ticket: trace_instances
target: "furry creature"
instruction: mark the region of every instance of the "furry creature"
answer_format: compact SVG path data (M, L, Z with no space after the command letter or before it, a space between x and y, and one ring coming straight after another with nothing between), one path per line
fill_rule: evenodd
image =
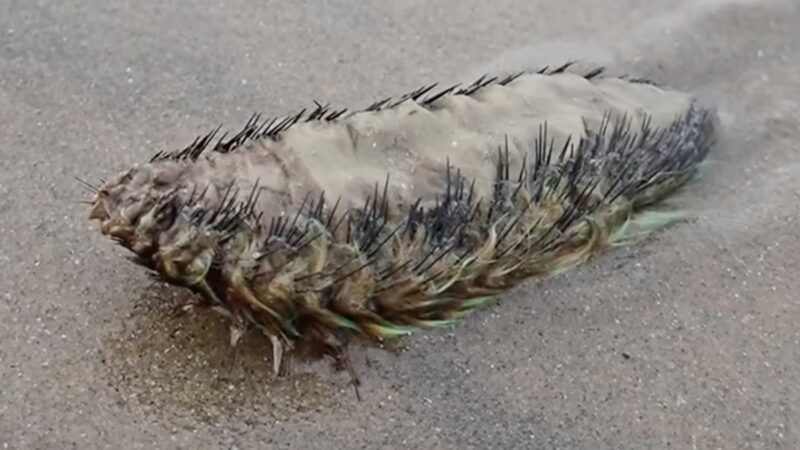
M563 67L482 79L466 85L437 90L435 84L354 112L321 105L284 118L253 117L239 133L229 136L214 130L180 151L157 153L149 162L121 172L97 189L89 217L100 221L102 232L133 252L132 259L164 281L193 290L201 302L230 318L232 344L247 330L256 330L271 340L275 373L282 372L289 355L328 356L347 369L346 346L353 336L379 341L404 335L416 329L447 325L526 279L546 277L580 263L605 248L625 241L637 229L650 229L667 221L642 210L674 192L691 177L712 146L715 124L714 116L689 96L645 81L603 76L601 69L577 75Z

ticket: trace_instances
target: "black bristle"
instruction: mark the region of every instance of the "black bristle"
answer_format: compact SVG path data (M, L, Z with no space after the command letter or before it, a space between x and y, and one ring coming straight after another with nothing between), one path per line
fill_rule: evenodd
M452 86L443 90L438 93L431 96L422 101L425 106L429 106L436 101L441 98L452 93L456 89L460 86L460 84L456 84Z
M81 186L91 193L96 194L100 189L100 188L76 176L73 177L78 181L78 182Z
M605 68L603 67L599 67L584 75L584 79L590 80L600 75L605 72Z
M343 108L342 110L336 111L331 112L325 119L326 121L330 122L336 120L341 116L345 114L348 110L348 108Z
M561 66L549 72L548 74L551 75L564 73L568 68L576 64L576 61L569 61Z
M526 71L521 71L516 73L515 73L508 76L497 82L497 84L502 85L500 86L505 86L509 84L517 79L523 75L526 74Z
M376 112L381 110L387 103L391 101L392 97L388 97L384 99L376 102L364 109L365 112Z

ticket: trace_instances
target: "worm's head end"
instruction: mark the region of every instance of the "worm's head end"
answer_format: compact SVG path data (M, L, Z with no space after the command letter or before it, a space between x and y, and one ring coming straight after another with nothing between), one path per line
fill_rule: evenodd
M149 164L141 166L135 166L119 173L98 188L90 205L89 219L100 221L100 231L141 256L154 252L158 233L172 227L177 218L178 212L176 201L176 170L171 167L158 167Z

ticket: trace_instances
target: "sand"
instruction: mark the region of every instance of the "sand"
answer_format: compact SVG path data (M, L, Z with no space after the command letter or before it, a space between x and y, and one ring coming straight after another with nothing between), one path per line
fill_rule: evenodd
M243 449L258 448L610 448L796 448L800 435L800 181L800 4L796 0L752 1L499 1L298 2L226 1L59 2L0 0L0 343L0 449L129 448ZM343 373L334 373L326 363L302 366L292 380L276 381L269 375L269 345L249 338L238 353L228 351L225 323L211 313L174 317L172 311L187 295L151 282L86 220L85 194L73 177L96 179L149 157L157 150L178 148L219 123L237 127L255 111L283 114L317 101L357 106L434 81L459 79L496 67L551 64L574 58L605 64L614 72L648 76L716 104L723 129L705 178L674 200L694 217L636 245L614 251L546 282L525 285L450 329L417 334L388 351L356 346L352 358L364 382L358 402Z

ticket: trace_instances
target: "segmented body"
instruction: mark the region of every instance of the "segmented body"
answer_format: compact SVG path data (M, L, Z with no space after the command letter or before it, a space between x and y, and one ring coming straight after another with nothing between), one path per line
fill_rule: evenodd
M91 216L102 221L102 230L135 253L134 259L169 282L192 289L210 305L230 316L234 337L253 327L272 339L277 370L285 353L295 349L309 355L328 354L341 362L348 339L355 335L377 340L403 335L414 329L447 324L523 280L550 274L578 263L610 244L638 210L663 198L687 180L712 145L714 117L689 96L646 83L601 77L598 70L582 76L561 69L481 79L470 85L437 91L430 85L395 100L388 99L354 113L323 106L282 119L262 120L256 115L237 136L217 138L218 129L179 152L159 153L148 163L122 173L100 188Z

